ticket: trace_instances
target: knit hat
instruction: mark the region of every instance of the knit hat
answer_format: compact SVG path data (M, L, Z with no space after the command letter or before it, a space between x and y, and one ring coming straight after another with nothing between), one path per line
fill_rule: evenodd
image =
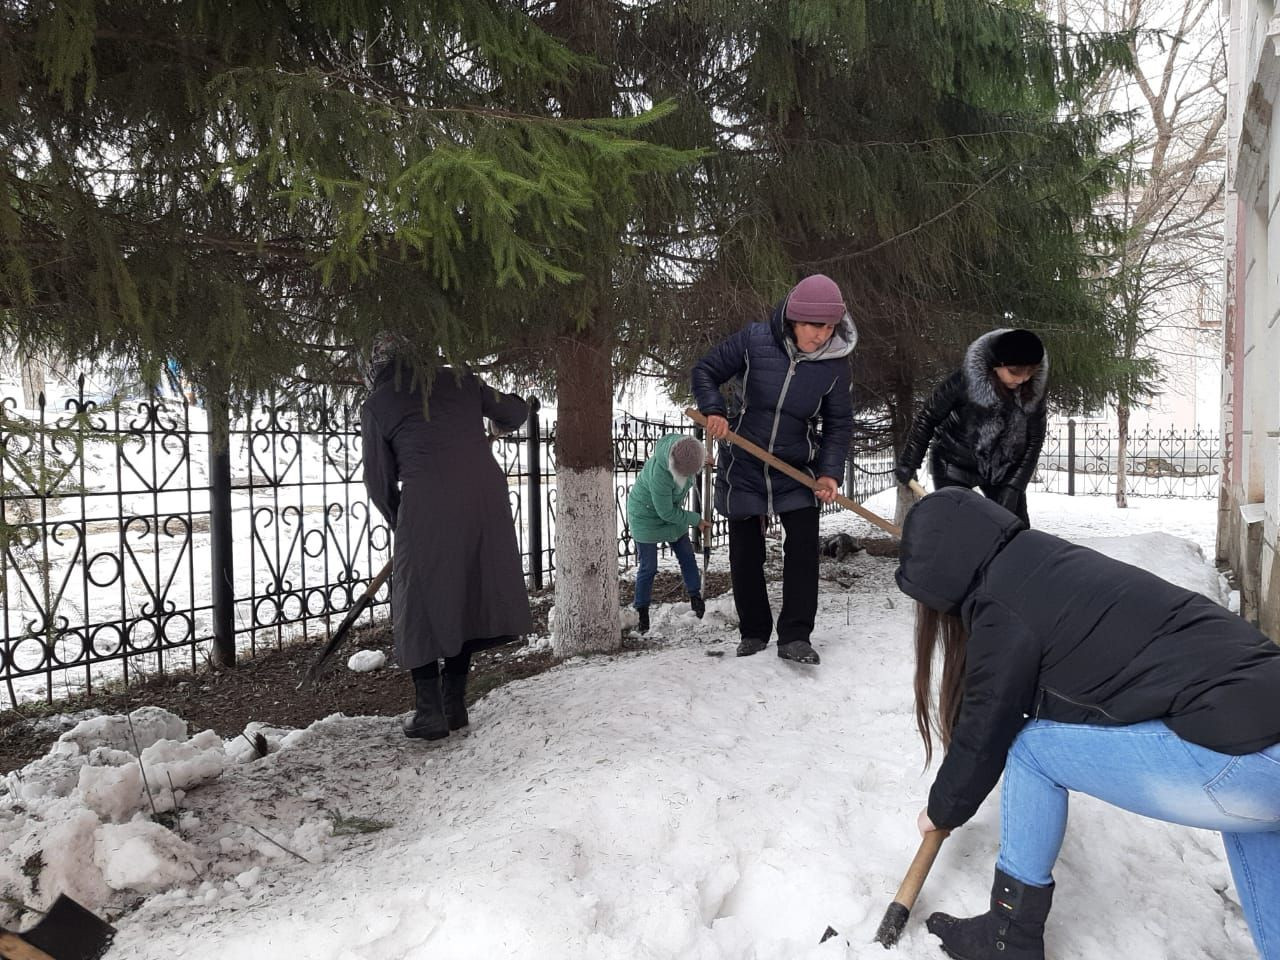
M1026 329L1011 329L995 338L992 345L993 366L1037 366L1043 361L1045 352L1043 344L1037 335Z
M672 446L669 455L670 466L673 472L685 478L690 477L702 470L705 458L705 452L702 442L691 436L686 436Z
M846 314L846 307L838 285L826 275L816 274L802 279L791 291L786 301L785 320L838 325Z

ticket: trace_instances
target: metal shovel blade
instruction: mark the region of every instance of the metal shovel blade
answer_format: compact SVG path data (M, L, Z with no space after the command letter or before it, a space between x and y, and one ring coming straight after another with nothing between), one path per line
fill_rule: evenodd
M22 940L56 960L97 960L105 953L115 934L116 929L73 900L60 894L50 909L35 926L19 935Z
M889 905L879 926L874 940L879 943L887 949L896 945L905 927L909 914L909 908L902 904L895 901Z

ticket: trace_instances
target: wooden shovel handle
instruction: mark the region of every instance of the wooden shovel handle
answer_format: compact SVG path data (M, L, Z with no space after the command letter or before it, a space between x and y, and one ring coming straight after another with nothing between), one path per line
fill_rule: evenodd
M913 906L944 841L949 834L948 830L934 830L925 834L897 892L893 900L909 909Z
M742 449L773 468L811 489L816 489L816 480L797 468L791 466L752 442L729 430L722 439ZM837 493L834 499L837 503L883 529L896 538L901 538L901 528L850 499ZM686 415L705 428L707 418L699 411L692 407L685 410Z
M56 960L52 956L29 943L20 936L7 930L0 930L0 955L9 960Z

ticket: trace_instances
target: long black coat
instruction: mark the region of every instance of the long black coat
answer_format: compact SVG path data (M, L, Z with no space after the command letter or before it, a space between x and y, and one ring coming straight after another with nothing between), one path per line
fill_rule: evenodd
M1008 749L1029 716L1073 724L1121 725L1161 719L1182 739L1228 755L1254 753L1280 741L1280 648L1246 621L1198 593L1173 585L1154 574L1042 532L1029 530L1013 515L970 491L952 487L930 494L911 510L904 526L897 581L904 593L938 611L959 615L969 635L963 702L952 740L929 796L928 814L938 827L958 827L974 814L1002 774Z
M483 420L486 416L502 431L518 428L528 416L527 404L517 395L499 393L472 374L446 368L439 371L429 392L429 419L424 415L422 391L408 388L409 372L402 367L398 386L395 360L383 366L362 409L364 479L370 498L394 530L392 605L396 654L401 666L409 669L531 632L532 624L517 538L510 510L506 479L491 452Z
M715 347L694 366L691 386L700 412L729 416L719 386L737 379L735 393L741 407L729 419L731 430L814 477L827 476L842 481L852 432L852 410L848 357L856 342L856 332L846 324L839 326L819 358L811 359L801 354L783 322L784 302L776 307L769 323L753 323ZM818 504L812 490L733 445L721 443L715 485L715 506L724 517L737 518L784 513Z
M1007 331L1002 328L985 334L968 345L963 365L937 387L916 417L898 463L917 471L932 440L931 470L937 487L956 482L971 487L998 488L1009 486L1023 492L1032 478L1044 440L1047 415L1045 400L1049 365L1047 353L1036 374L1015 393L1003 388L994 380L992 346L996 338Z

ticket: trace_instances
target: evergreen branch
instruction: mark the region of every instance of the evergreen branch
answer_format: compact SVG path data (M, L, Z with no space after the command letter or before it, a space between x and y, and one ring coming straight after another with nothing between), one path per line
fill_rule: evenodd
M884 239L870 247L826 258L806 261L808 266L819 267L839 263L867 256L885 247L900 242L910 236L949 216L966 205L975 197L1004 175L1011 168L1007 165L997 171L963 197L935 215L893 236Z

